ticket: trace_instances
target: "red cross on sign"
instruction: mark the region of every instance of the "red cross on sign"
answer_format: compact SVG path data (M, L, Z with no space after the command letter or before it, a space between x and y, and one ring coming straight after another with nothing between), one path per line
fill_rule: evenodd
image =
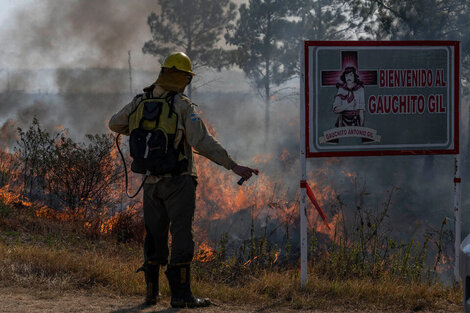
M357 71L359 78L363 83L365 85L377 85L377 71L369 70L358 70L358 62L357 51L341 51L341 70L337 71L321 71L321 86L336 86L336 84L341 82L341 76L347 67L354 67Z

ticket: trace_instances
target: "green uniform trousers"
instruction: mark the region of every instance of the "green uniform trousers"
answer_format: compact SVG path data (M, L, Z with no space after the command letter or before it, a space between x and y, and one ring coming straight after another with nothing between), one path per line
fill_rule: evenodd
M187 175L163 178L156 183L145 184L144 189L143 206L146 235L144 245L144 254L146 262L151 261L165 266L168 262L169 251L168 246L168 232L170 231L172 240L171 249L171 257L170 264L174 265L191 262L194 254L194 246L192 226L195 208L196 190L197 181L195 177Z

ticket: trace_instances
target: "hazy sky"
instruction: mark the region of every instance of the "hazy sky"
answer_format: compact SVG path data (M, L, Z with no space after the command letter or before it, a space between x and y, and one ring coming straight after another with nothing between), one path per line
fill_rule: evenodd
M81 68L102 66L123 68L127 68L127 51L132 50L132 62L134 67L151 70L160 68L156 57L142 54L141 49L145 42L151 38L147 20L149 13L157 10L157 0L141 0L137 1L115 0L86 1L80 0L0 0L0 69L75 67ZM238 4L248 1L243 0L233 1Z
M134 66L142 68L150 66L157 61L154 57L142 54L141 49L144 42L151 38L146 21L148 14L156 8L155 1L145 0L134 1L112 0L89 1L67 0L60 1L46 0L0 0L1 13L0 18L0 68L40 68L106 66L123 68L127 66L127 51L132 50Z

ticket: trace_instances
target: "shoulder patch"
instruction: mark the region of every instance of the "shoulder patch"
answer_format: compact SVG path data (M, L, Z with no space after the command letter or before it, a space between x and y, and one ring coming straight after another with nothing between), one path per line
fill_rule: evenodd
M200 121L200 118L198 114L196 113L191 113L190 116L191 121Z

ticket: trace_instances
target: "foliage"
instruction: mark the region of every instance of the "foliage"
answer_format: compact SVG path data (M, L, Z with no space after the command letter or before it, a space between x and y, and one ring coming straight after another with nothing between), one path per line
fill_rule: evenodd
M113 147L113 138L109 135L87 135L88 144L77 144L72 139L62 136L54 145L52 152L49 156L49 165L47 178L49 191L56 195L61 202L68 208L74 208L92 205L96 208L100 208L104 205L113 201L112 195L109 190L114 181L120 177L121 173L121 169L114 164L114 160L111 154Z
M192 61L194 69L202 66L220 69L231 64L231 54L217 46L225 27L230 24L235 17L235 5L229 0L214 1L206 0L158 0L158 4L161 10L160 15L153 12L149 15L147 22L152 35L152 39L146 42L142 49L143 53L151 54L155 56L164 57L171 52L178 51L182 51L186 53ZM189 89L189 97L191 93Z
M22 164L22 176L25 189L29 188L30 197L31 196L37 184L40 188L45 188L45 178L48 166L50 152L53 146L55 139L46 131L41 128L38 120L35 116L28 130L24 131L20 128L18 128L18 133L19 137L18 144L19 148L16 148L18 159Z
M238 50L236 63L244 72L265 102L265 112L266 140L268 135L269 123L269 107L271 97L275 96L279 91L273 90L273 86L279 86L292 78L297 72L296 65L298 61L298 52L299 41L297 36L293 36L296 32L296 22L288 18L292 16L293 3L297 5L297 1L279 0L250 0L248 5L242 4L239 10L239 19L236 24L228 27L225 37L227 44L236 46Z
M111 135L87 135L88 143L76 143L64 132L58 133L53 136L41 128L38 120L34 119L30 128L26 131L18 129L19 137L17 155L22 165L21 168L24 184L29 190L29 195L38 198L48 198L49 205L56 208L67 208L73 210L77 208L86 208L91 212L100 209L114 201L111 191L113 184L121 175L121 168L117 166L112 153L114 143Z
M355 15L367 20L364 31L375 38L381 40L410 40L414 39L429 40L463 40L467 42L463 45L468 47L469 43L467 37L470 30L470 24L468 20L468 11L470 3L468 0L452 0L448 1L432 0L404 1L392 0L354 0L350 2Z
M355 26L352 21L348 21L348 17L350 16L350 7L343 1L337 1L317 0L313 1L309 0L299 0L300 4L296 14L300 19L298 24L299 28L298 34L303 34L299 39L310 40L337 40L344 39L349 36L348 31L354 31Z
M392 198L397 189L393 188L388 192L381 208L370 208L365 205L364 199L367 195L364 185L359 195L359 202L352 214L346 214L347 209L339 196L338 198L337 209L340 215L334 227L334 237L329 238L313 229L311 230L309 255L310 269L316 275L331 281L346 279L368 279L373 281L396 280L419 284L424 283L432 285L438 280L438 276L446 267L443 248L446 237L445 219L438 233L428 230L422 235L418 235L418 225L409 239L400 238L398 234L391 234L387 226L391 208ZM282 271L298 267L299 250L291 251L289 232L289 224L286 224L286 242L282 249L270 242L266 232L257 237L253 230L255 228L252 221L250 240L246 240L241 246L234 246L227 238L227 234L223 234L216 248L214 258L209 259L196 256L197 267L205 277L210 277L219 283L234 285L245 282L245 278L267 270ZM204 255L208 254L207 247L204 247ZM205 263L213 263L212 267L207 267Z

